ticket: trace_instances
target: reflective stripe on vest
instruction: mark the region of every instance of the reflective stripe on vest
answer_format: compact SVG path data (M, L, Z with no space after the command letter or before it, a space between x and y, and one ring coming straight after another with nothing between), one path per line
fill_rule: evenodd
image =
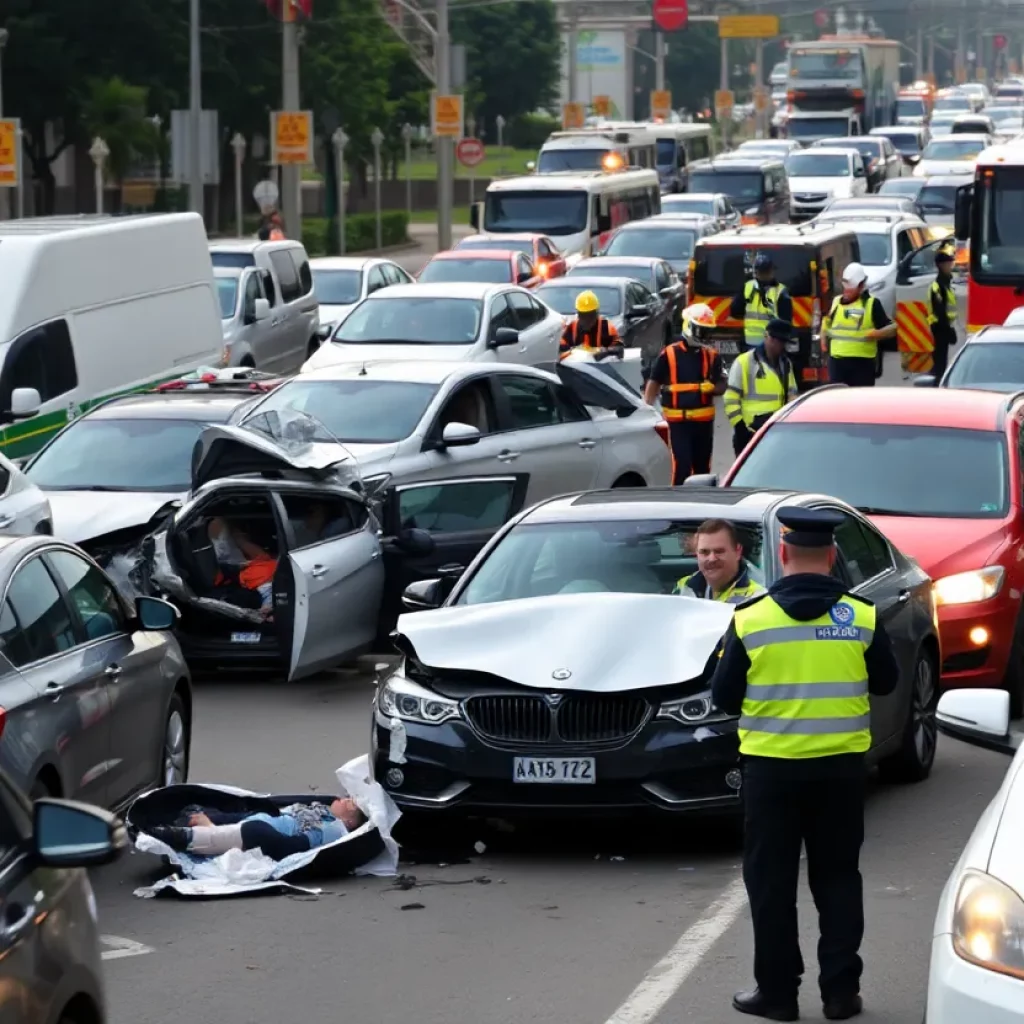
M761 343L769 321L776 316L777 302L783 286L776 284L766 289L763 301L756 281L748 281L744 290L745 307L744 322L745 343L750 347Z
M870 746L870 712L865 654L874 634L876 616L874 607L846 595L823 616L808 622L792 619L770 595L736 611L733 627L751 662L738 726L741 753L753 756L793 759L865 752Z
M874 297L861 295L856 301L844 305L837 296L830 312L829 355L836 358L875 358L877 354L877 342L866 338L866 334L873 330L872 313Z
M707 422L714 419L713 396L703 394L700 390L701 382L709 379L714 357L712 352L705 347L700 348L701 359L700 380L685 382L679 381L679 353L690 354L690 350L684 342L676 342L666 348L665 352L669 370L669 383L661 387L662 415L666 421L683 421Z
M736 605L740 604L764 591L764 588L754 581L749 579L744 585L740 586L735 583L720 594L715 595L709 586L702 599L689 585L696 574L692 574L678 581L676 589L677 594L688 589L693 596L699 599L711 600Z
M797 386L789 361L781 362L777 371L757 358L757 351L749 350L737 357L742 377L742 389L738 392L732 388L727 388L724 400L724 408L729 421L735 425L742 421L750 428L757 417L772 414L797 395ZM784 373L786 380L784 385L781 378Z
M930 285L929 295L938 297L940 304L945 304L946 317L950 325L955 324L957 313L957 300L951 286L944 289L937 280ZM929 302L929 313L927 318L929 325L933 325L939 321L934 313L932 304Z

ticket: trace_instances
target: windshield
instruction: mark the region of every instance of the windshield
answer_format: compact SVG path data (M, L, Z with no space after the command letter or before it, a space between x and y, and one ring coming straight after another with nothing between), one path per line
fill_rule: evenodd
M697 235L694 230L684 229L665 229L639 228L635 230L624 229L615 234L604 252L609 256L640 256L664 259L676 269L687 266L693 251Z
M965 111L969 112L974 108L969 98L965 96L949 96L937 98L934 105L934 110L938 112L943 111Z
M1014 167L986 169L986 175L976 186L970 252L972 276L980 280L999 278L1011 278L1014 285L1018 285L1024 272L1024 168Z
M786 170L790 177L849 177L853 174L849 157L837 155L822 155L818 153L806 152L792 154L786 161Z
M887 424L781 422L771 427L741 466L730 484L739 487L790 489L830 494L870 513L953 518L1001 517L1007 510L1007 466L1005 437L1001 432ZM820 453L827 452L829 457L822 462ZM950 473L949 466L957 466L957 473Z
M327 305L352 305L359 301L362 284L362 273L357 270L336 270L314 269L312 273L315 295L318 302Z
M344 322L332 338L333 342L353 344L470 344L477 340L481 319L481 304L479 300L442 297L417 297L410 295L389 298L382 295L363 301Z
M923 187L923 182L919 179L907 177L887 179L878 190L878 195L904 195L913 198L919 194Z
M966 160L974 158L985 148L984 143L979 140L958 139L952 137L930 142L923 152L923 160Z
M843 138L824 140L819 146L824 147L836 147L857 151L866 162L879 159L881 147L877 139L853 139Z
M462 240L452 247L456 250L462 251L499 249L520 252L528 255L532 258L534 251L533 241L529 239L503 239L498 240L488 239Z
M112 419L87 417L74 422L31 462L25 472L34 485L44 490L104 490L150 492L187 492L191 485L191 469L193 449L205 425L202 421L159 419Z
M247 267L255 266L255 258L251 252L227 252L211 251L210 255L213 267L240 269Z
M653 287L655 273L652 265L648 266L639 266L631 264L621 264L603 257L587 261L585 265L579 265L568 273L566 277L604 277L629 278L638 281L650 289Z
M889 234L864 233L857 232L857 236L860 253L860 258L859 262L866 266L886 266L890 263L892 255L891 240Z
M1024 389L1024 343L1004 342L967 344L951 366L943 382L945 387L962 388L976 388L1011 393Z
M927 214L953 215L955 211L955 206L957 187L953 185L927 185L921 189L917 201Z
M677 151L677 144L675 139L656 139L656 166L660 168L675 166Z
M714 215L714 200L710 198L689 197L684 194L675 196L666 196L662 198L661 208L663 213L691 213L709 215Z
M543 174L570 171L592 171L601 169L603 159L613 151L606 146L585 150L579 148L542 150L538 158L537 173Z
M698 521L651 520L525 524L512 529L479 567L455 603L459 605L476 605L562 594L597 592L671 594L681 579L697 571L695 544ZM763 584L762 555L764 546L761 528L736 523L751 579Z
M375 380L368 377L342 380L304 380L299 376L273 392L259 405L259 413L292 409L305 413L320 422L334 438L347 443L393 443L408 437L414 432L438 390L438 385L400 381Z
M538 190L517 192L505 191L487 193L485 200L484 230L490 232L535 232L550 235L570 235L585 232L588 222L588 194L583 190L565 191Z
M1013 122L1020 121L1024 116L1024 109L1017 107L1008 106L1006 107L997 107L985 111L989 118L998 125L1004 122Z
M418 278L419 283L472 282L498 284L509 283L512 277L511 262L507 259L486 259L467 257L451 259L447 258L431 260L422 270Z
M1017 98L1024 97L1024 86L1020 85L1002 85L997 88L996 93L996 98L1000 99L1007 98Z
M933 138L941 136L944 137L952 134L952 130L953 124L952 120L933 120L930 125L930 131Z
M741 292L753 274L753 262L758 252L765 251L771 255L778 280L795 296L810 296L812 287L810 267L813 256L810 251L801 246L786 247L764 246L751 243L750 248L739 245L706 245L696 263L693 292L702 296L735 295Z
M830 79L854 82L861 79L863 63L858 52L847 49L823 49L805 50L794 48L789 51L789 61L791 80L821 80Z
M849 129L850 125L849 119L845 117L838 118L792 118L788 121L786 130L790 138L800 140L816 140L824 137L837 135L844 136Z
M234 315L239 285L238 278L215 277L222 319L231 319Z
M724 193L738 206L744 207L762 203L764 196L764 175L757 171L728 172L724 169L717 170L704 170L691 173L689 180L689 190L695 192Z
M897 117L925 117L927 113L926 105L922 99L918 98L898 98L896 105L896 111Z
M576 316L575 302L578 295L585 291L593 292L597 297L602 315L609 317L618 317L622 311L622 301L619 287L584 285L574 286L566 284L545 284L535 292L536 296L563 316Z
M915 132L897 133L887 133L887 137L900 154L918 154L921 149L921 138L920 134Z

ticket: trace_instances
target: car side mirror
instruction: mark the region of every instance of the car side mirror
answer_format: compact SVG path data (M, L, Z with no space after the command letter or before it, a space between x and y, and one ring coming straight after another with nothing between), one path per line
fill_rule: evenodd
M417 528L409 528L401 531L394 539L395 546L404 554L418 556L426 556L434 552L436 546L434 538L428 531Z
M933 388L937 386L938 381L936 377L937 376L925 374L917 377L913 380L913 387L920 388Z
M669 285L659 290L659 295L663 298L670 298L674 296L675 292L675 286Z
M178 609L168 601L150 596L140 596L135 599L136 618L143 629L157 631L173 629L179 617Z
M111 863L126 849L128 842L127 830L117 817L102 809L73 801L50 799L35 800L33 811L33 847L36 860L44 866L57 868L90 867Z
M254 306L254 317L257 322L266 319L270 316L270 302L265 298L256 298Z
M41 396L36 388L16 388L12 390L11 403L11 408L8 414L9 421L31 418L39 413L41 404Z
M717 487L719 479L717 474L698 474L687 477L682 486L687 487Z
M469 209L469 219L470 225L475 229L479 230L482 222L482 211L483 203L473 203Z
M630 320L642 319L649 315L650 311L645 305L634 305L627 310L626 314L626 318Z
M478 443L481 438L481 431L475 426L459 422L450 422L442 429L441 442L443 448L464 447Z
M512 328L498 328L493 339L488 343L488 347L493 348L505 347L517 344L519 340L519 332Z
M334 324L321 324L317 330L316 335L320 343L323 343L329 341L333 333L335 326Z
M428 579L414 582L407 586L401 597L402 605L409 611L431 610L439 607L443 601L441 594L441 579Z
M1010 733L1010 703L1008 691L992 689L955 689L947 692L940 698L937 709L937 722L939 730L952 737L968 743L1011 755L1016 752L1018 742Z

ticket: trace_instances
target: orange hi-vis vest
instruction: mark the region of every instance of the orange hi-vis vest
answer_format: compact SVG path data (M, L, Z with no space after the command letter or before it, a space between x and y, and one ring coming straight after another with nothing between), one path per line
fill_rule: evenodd
M666 421L689 421L704 422L713 421L715 414L714 395L701 393L700 384L709 380L714 360L714 353L708 348L701 346L696 350L690 349L682 340L668 346L665 351L669 369L669 383L662 385L661 392L662 415ZM696 353L700 352L700 374L695 380L695 360L682 358Z
M585 352L595 352L619 343L620 339L614 328L606 318L599 317L595 329L582 335L582 341L578 340L579 336L579 323L577 319L565 327L560 344L560 358L564 358L577 348Z

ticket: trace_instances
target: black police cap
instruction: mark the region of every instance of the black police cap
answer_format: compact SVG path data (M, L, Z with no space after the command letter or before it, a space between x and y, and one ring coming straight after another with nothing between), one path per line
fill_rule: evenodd
M783 341L788 341L791 339L792 327L790 322L776 318L769 319L766 329L766 333L774 338Z
M939 249L935 256L935 263L938 264L945 262L954 262L955 256L949 249Z
M834 531L844 520L840 514L826 510L797 507L785 507L777 513L778 519L783 528L782 541L797 547L814 548L830 547L834 542Z

